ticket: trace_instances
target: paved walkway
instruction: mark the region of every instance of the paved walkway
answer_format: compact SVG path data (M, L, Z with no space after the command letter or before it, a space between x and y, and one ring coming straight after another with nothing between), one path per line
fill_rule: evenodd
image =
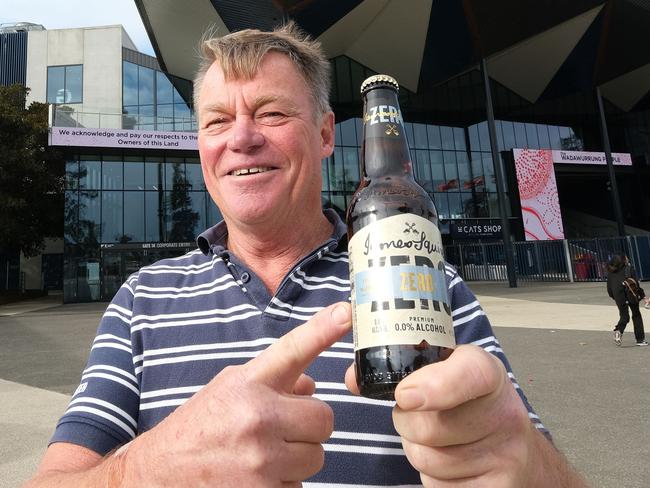
M611 330L617 319L616 309L606 294L603 283L577 283L523 284L518 289L510 289L502 283L475 283L470 285L480 299L513 366L520 383L543 420L553 433L557 444L575 466L598 488L647 488L650 474L647 457L650 434L648 411L650 404L650 348L635 347L631 327L625 334L623 347L617 348L612 343ZM0 306L0 460L0 488L19 486L35 469L58 418L66 407L70 394L76 387L100 316L106 304L79 304L61 305L58 298L47 298ZM650 310L643 310L645 320L650 323Z

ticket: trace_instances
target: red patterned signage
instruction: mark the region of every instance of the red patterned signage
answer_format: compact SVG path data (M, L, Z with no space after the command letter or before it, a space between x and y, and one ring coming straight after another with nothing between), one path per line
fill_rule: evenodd
M526 240L549 240L564 239L564 235L553 164L552 150L513 149L517 177L519 189L524 229Z

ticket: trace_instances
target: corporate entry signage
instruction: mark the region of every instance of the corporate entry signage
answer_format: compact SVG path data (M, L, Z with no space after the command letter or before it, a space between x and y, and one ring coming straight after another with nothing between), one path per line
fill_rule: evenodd
M513 149L514 160L519 190L525 237L527 241L536 240L555 240L564 238L563 228L554 170L552 150L520 149Z
M112 250L157 249L177 249L196 248L196 242L139 242L137 243L106 243L100 244L100 249L105 250Z
M196 132L172 132L117 129L100 129L69 127L50 127L50 145L57 146L99 147L120 148L154 149L163 149L198 150L197 136Z
M470 219L468 220L457 220L450 222L450 234L453 239L502 239L502 226L499 221L492 219Z

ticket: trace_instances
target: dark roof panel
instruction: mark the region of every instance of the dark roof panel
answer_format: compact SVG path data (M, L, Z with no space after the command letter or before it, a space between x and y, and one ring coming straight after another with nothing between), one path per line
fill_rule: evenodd
M211 2L217 12L230 32L249 28L253 28L263 30L271 30L278 25L282 24L283 20L283 10L271 0L211 0Z

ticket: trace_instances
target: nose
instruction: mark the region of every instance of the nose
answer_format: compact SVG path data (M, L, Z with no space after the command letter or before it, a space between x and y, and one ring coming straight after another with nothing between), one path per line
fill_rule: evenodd
M263 145L264 143L264 137L259 131L252 117L244 116L239 116L235 121L228 144L229 149L236 152L249 152Z

